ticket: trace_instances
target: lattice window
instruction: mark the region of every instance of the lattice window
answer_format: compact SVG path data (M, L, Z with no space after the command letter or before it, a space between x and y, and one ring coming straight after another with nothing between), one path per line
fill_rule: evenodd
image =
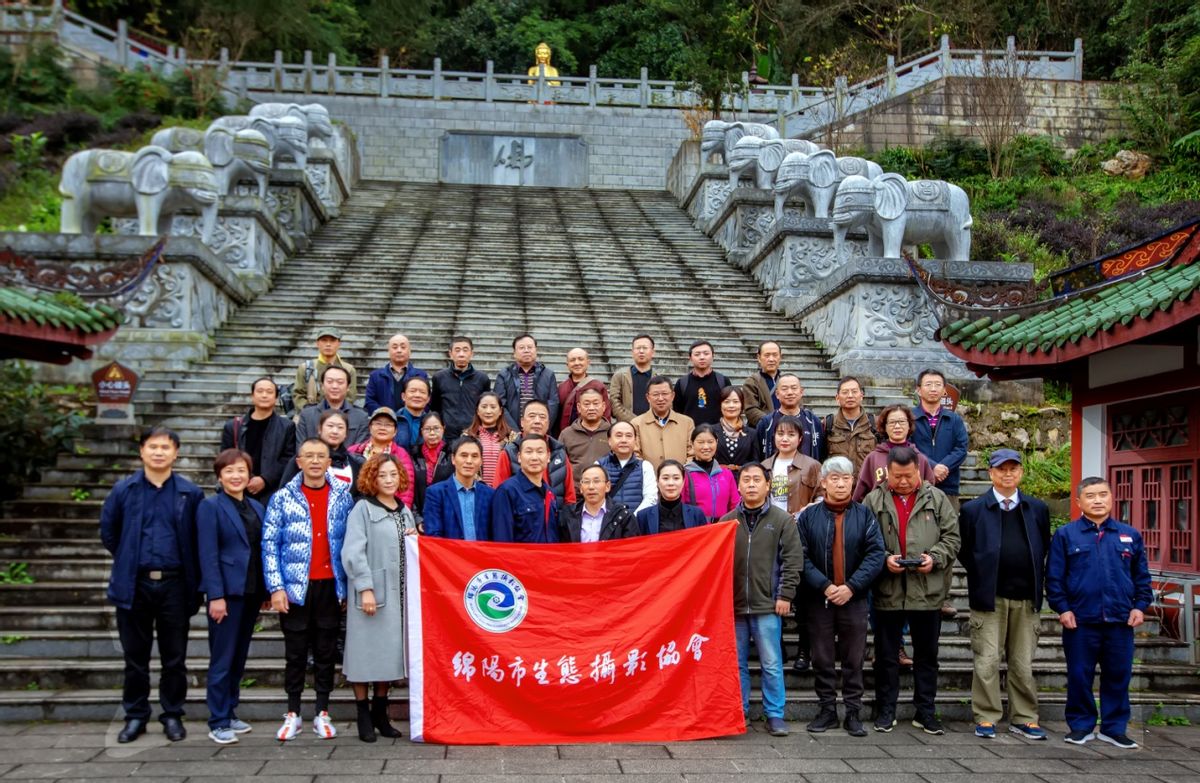
M1160 466L1140 469L1137 490L1140 497L1140 522L1138 526L1142 531L1149 561L1158 562L1161 556L1162 536L1160 521L1160 502L1162 495L1162 484L1163 470Z
M1184 403L1160 408L1151 407L1114 414L1111 419L1110 438L1111 450L1115 452L1139 451L1160 448L1187 446L1189 430L1188 408Z
M1189 465L1177 465L1170 468L1170 483L1168 503L1169 553L1169 562L1175 565L1192 566L1196 532L1192 515L1195 488L1193 467Z

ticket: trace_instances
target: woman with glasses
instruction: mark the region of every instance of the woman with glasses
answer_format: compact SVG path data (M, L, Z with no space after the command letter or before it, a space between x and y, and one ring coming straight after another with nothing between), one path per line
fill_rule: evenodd
M420 441L410 449L416 476L415 507L418 513L423 513L426 490L433 485L449 478L454 474L455 470L445 438L445 427L440 415L435 412L428 412L421 418L419 427Z
M873 489L881 484L886 483L888 454L894 447L905 446L916 449L910 440L915 429L915 420L910 408L902 405L892 405L883 409L876 420L880 433L885 437L874 450L867 455L860 471L853 495L853 502L860 502ZM925 457L918 452L919 468L922 480L934 483L935 477L932 468Z
M348 446L347 452L364 460L368 460L377 454L386 453L396 457L408 479L397 498L410 508L414 507L414 495L416 483L415 469L409 453L395 442L397 431L397 416L390 407L381 406L371 414L368 428L369 438L363 442Z

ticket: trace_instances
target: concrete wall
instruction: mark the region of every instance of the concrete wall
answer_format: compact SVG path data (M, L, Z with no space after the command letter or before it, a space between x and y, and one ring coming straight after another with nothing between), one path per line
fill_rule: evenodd
M892 146L923 146L941 135L977 135L979 101L972 91L980 82L969 79L952 78L943 80L860 113L849 116L833 133L832 143L843 149L856 147L876 150ZM1038 80L1028 80L1025 86L1026 113L1021 133L1050 135L1059 138L1067 148L1076 149L1085 143L1092 143L1123 134L1127 127L1116 100L1107 95L1109 83ZM812 139L829 142L828 135Z
M551 135L579 137L587 148L587 187L610 189L662 189L666 171L681 141L691 136L680 112L675 110L496 103L313 95L304 99L325 104L334 119L347 123L357 135L364 179L437 181L439 177L439 148L444 134L460 132L523 136ZM256 94L256 99L296 102L297 95L269 96Z

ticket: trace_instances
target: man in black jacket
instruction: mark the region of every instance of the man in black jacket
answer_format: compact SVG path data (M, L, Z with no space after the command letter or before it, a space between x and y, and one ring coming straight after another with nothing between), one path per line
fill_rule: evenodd
M559 542L589 543L634 537L641 533L631 509L609 497L611 486L606 469L597 463L585 467L579 479L579 489L582 499L576 504L565 506L559 512L559 531L558 538Z
M245 415L232 418L224 424L221 439L220 450L235 448L249 453L253 463L251 479L246 488L247 494L265 505L271 496L279 487L285 471L294 463L296 442L294 423L276 412L278 390L274 381L266 376L252 381L252 407Z
M989 474L993 489L962 505L959 522L962 541L959 558L967 572L971 625L970 630L974 661L972 700L976 735L987 740L995 737L995 727L1002 715L999 672L1001 653L1006 660L1010 731L1031 740L1046 740L1046 732L1038 724L1038 690L1031 666L1037 644L1050 535L1049 514L1046 504L1017 490L1023 475L1021 455L1012 449L998 449L989 457Z
M473 342L468 336L452 336L448 353L451 365L435 373L432 379L432 395L429 408L441 415L445 429L448 443L455 440L471 425L480 396L491 389L491 381L487 374L475 369L472 364L473 352Z
M550 422L557 422L559 410L558 385L554 372L538 360L537 342L532 335L526 333L517 336L512 343L514 362L496 375L495 391L500 400L509 428L518 429L522 413L530 400L536 399L545 403L549 411Z
M843 701L846 711L844 728L851 736L864 737L867 733L860 719L863 688L862 671L868 621L867 596L870 586L883 568L885 553L883 537L872 511L850 499L856 478L851 460L837 455L825 461L820 474L824 498L801 512L796 520L805 553L803 577L808 589L805 593L815 691L819 701L819 714L806 728L817 733L838 727L835 661L841 664Z

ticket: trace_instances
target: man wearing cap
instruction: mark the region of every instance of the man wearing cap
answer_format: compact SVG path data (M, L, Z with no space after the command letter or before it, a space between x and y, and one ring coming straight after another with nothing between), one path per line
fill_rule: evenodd
M324 367L332 365L344 368L349 377L346 401L353 404L357 391L357 377L355 368L343 359L339 354L341 334L336 327L327 326L319 330L316 341L318 352L316 358L303 361L297 368L292 393L292 397L296 413L295 421L299 422L299 416L305 407L322 401L321 375Z
M420 377L430 382L427 372L412 365L410 361L411 347L409 339L403 334L395 334L389 339L388 346L389 363L371 372L369 376L365 393L365 410L370 413L380 406L387 406L398 412L405 407L403 397L405 386L412 377Z
M1046 740L1046 732L1038 724L1038 691L1031 665L1037 645L1050 533L1048 505L1017 490L1023 475L1022 456L1012 449L998 449L988 459L992 490L962 505L959 521L962 543L958 558L967 571L969 602L971 613L970 634L974 660L972 699L976 736L993 739L1003 711L1000 690L1000 656L1006 660L1010 732L1032 740Z

